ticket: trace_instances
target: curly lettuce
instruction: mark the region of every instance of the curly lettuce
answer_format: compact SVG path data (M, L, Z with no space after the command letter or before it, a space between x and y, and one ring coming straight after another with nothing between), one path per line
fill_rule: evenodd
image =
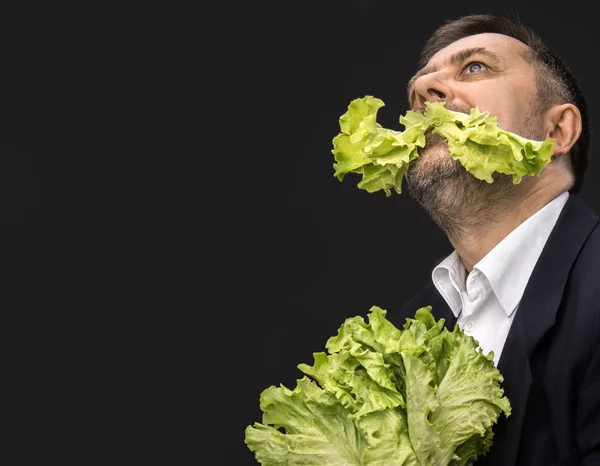
M484 356L474 337L466 335L457 325L452 332L445 327L443 319L436 321L432 315L430 306L422 308L399 329L386 319L386 311L373 305L368 316L368 323L359 316L347 319L336 334L326 342L327 352L314 353L314 365L299 364L298 368L305 374L292 391L283 385L269 387L260 394L260 407L263 412L262 422L256 422L245 429L245 443L262 465L367 466L463 466L488 452L493 440L493 427L502 412L508 417L511 413L511 406L501 386L503 378L493 363L493 351Z
M357 187L371 193L382 190L390 197L392 191L402 193L402 181L409 164L419 156L418 149L425 146L425 133L429 131L446 138L451 157L459 161L465 169L478 179L491 183L495 172L513 176L513 183L518 184L525 175L538 176L552 158L553 140L535 141L501 129L497 126L497 117L490 116L489 112L480 112L478 108L472 108L469 114L447 110L444 102L427 102L424 114L409 111L399 119L400 123L406 128L403 132L385 128L376 121L378 110L385 105L383 101L372 96L366 96L352 101L339 121L341 132L333 139L334 175L341 182L349 172L362 175Z

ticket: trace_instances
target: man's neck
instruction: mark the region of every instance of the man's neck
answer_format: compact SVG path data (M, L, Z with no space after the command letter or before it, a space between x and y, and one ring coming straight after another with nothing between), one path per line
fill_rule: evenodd
M540 182L524 194L510 209L495 213L488 224L470 228L464 228L456 238L448 238L459 255L467 272L471 272L474 266L515 229L567 189L558 189L549 182Z

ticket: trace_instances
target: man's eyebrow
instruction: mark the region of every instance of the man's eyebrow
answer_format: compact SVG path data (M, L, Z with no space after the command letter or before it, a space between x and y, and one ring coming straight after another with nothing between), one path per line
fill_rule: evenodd
M484 47L474 47L461 50L455 53L447 60L448 66L455 66L466 61L475 55L484 56L496 63L500 62L499 58L496 54ZM432 65L431 66L427 65L419 70L409 81L407 85L407 90L410 98L410 93L417 79L422 76L437 71L437 67Z

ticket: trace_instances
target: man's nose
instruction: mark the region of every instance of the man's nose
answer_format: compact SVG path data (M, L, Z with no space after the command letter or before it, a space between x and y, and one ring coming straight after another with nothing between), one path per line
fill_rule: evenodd
M452 89L446 77L442 76L438 71L421 76L415 80L414 86L415 90L415 100L413 106L415 108L423 108L425 102L448 101L452 99L453 95Z

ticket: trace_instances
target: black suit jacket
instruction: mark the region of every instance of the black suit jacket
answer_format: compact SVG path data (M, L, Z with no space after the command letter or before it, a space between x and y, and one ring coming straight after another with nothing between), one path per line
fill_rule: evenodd
M504 378L502 385L512 407L512 413L508 418L501 414L494 428L493 446L486 456L478 459L475 466L527 466L600 465L600 231L598 215L589 208L579 196L571 194L547 242L528 282L497 366ZM401 312L389 314L390 320L400 329L407 317L413 317L418 308L431 305L433 314L437 319L444 318L447 327L452 330L457 320L431 281L402 307Z

